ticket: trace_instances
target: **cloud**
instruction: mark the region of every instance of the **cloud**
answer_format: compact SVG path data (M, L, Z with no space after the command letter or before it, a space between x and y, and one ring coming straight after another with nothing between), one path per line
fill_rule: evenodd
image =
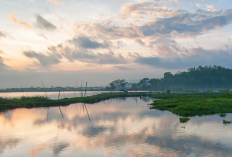
M164 149L173 150L180 153L179 157L180 156L187 156L187 154L195 154L191 156L196 156L198 153L198 155L202 153L203 154L207 154L207 152L210 152L210 154L221 154L218 156L227 156L232 153L231 148L227 146L222 147L223 144L222 143L209 140L206 139L202 140L199 136L193 135L191 138L184 136L176 138L173 138L169 136L159 137L161 136L147 136L145 140L145 144L146 143L149 145L154 145ZM204 149L200 149L203 147L204 147Z
M56 26L55 26L51 23L45 19L41 16L40 15L36 15L36 24L39 28L49 30L55 30L56 28Z
M145 41L144 43L141 39L137 39L135 40L139 45L144 46L145 46Z
M109 43L106 42L102 43L99 42L93 39L83 36L79 36L79 37L74 38L69 42L71 42L76 46L81 48L92 49L105 48L109 48Z
M2 32L0 30L0 39L3 38L5 38L7 36Z
M122 6L121 11L122 14L127 14L125 15L136 13L136 14L151 15L158 15L162 16L169 15L174 15L178 14L171 8L165 7L167 5L160 1L155 1L157 2L150 2L132 3L126 4Z
M23 52L24 55L30 58L36 58L41 66L49 66L51 65L60 63L62 58L65 58L72 62L74 61L78 61L87 63L100 64L124 64L128 63L128 60L121 55L116 55L111 51L110 51L103 53L95 53L91 51L77 47L65 46L61 44L60 45L48 47L48 52L44 53L38 53L34 51L27 51Z
M67 148L69 147L69 144L64 142L60 142L62 143L55 143L52 147L53 152L54 156L59 156L59 154Z
M102 23L91 23L77 22L74 27L76 33L79 34L83 34L86 36L97 36L98 38L110 40L126 38L126 39L137 38L143 36L143 33L138 26L134 25L133 25L130 27L120 27L115 25L115 24L108 21L106 21Z
M171 7L178 5L176 0L168 0L160 1L162 0L157 0L155 1L144 2L134 3L128 3L124 4L121 8L120 15L119 13L116 17L116 21L119 22L125 26L127 25L134 24L139 26L153 22L157 19L160 19L170 17L177 15L178 15L178 12Z
M152 67L167 69L181 69L198 66L201 65L220 65L225 67L232 68L232 65L230 61L232 58L232 52L227 44L225 48L205 49L201 47L195 47L187 48L180 45L174 40L168 36L160 36L162 35L150 40L146 45L143 41L137 40L138 43L143 46L151 49L156 53L152 56L147 57L143 57L140 55L134 56L134 62L137 63L144 65L148 65ZM178 32L173 32L174 35Z
M0 49L0 54L4 54L5 53L1 50Z
M165 12L169 11L173 12L168 8L155 8L158 14L164 13L169 16L154 15L151 18L147 15L149 10L154 10L154 7L148 5L153 2L146 2L142 5L136 4L125 5L129 8L123 10L120 16L116 18L116 22L106 21L99 23L86 23L80 22L76 23L75 29L77 33L96 36L106 39L124 39L122 38L131 39L140 39L148 37L156 37L162 35L170 36L173 31L179 32L179 37L183 38L192 36L200 35L208 31L220 28L225 26L231 24L232 20L232 9L226 9L213 12L199 9L194 13L184 10L176 10L174 14L166 14ZM128 17L126 14L130 12L135 13L140 15L134 17L136 21L130 21L132 17ZM142 16L141 14L146 14L146 16Z
M10 14L10 18L13 22L21 25L25 27L26 28L31 29L31 26L28 24L20 20L18 20L16 19L16 15L14 14Z
M164 58L164 57L141 57L136 58L135 62L140 64L147 65L158 68L169 69L181 69L198 66L201 65L218 65L230 68L232 68L232 64L231 61L232 57L232 53L222 49L213 50L210 50L204 49L200 47L198 48L194 48L187 50L186 51L187 54L182 54L175 57Z
M38 153L45 149L46 147L47 149L47 145L46 144L42 144L38 146L30 151L30 155L31 157L35 157L37 153Z
M77 61L96 64L128 64L130 61L121 55L116 55L112 49L121 48L122 44L114 45L118 41L124 41L129 40L134 41L150 51L152 51L157 56L143 57L138 55L133 57L136 63L158 67L177 69L196 65L197 64L208 64L218 63L213 57L219 56L216 52L220 53L221 51L224 55L228 54L223 49L211 50L207 50L203 48L192 48L190 49L184 48L176 43L177 42L171 38L179 38L194 37L203 34L208 31L220 28L230 24L232 20L232 9L222 10L213 12L199 9L194 12L190 12L185 10L176 10L168 7L168 5L176 5L177 0L168 0L164 2L160 0L155 1L157 2L144 2L124 5L121 10L121 16L124 21L117 21L103 20L99 23L91 23L77 22L75 26L74 38L66 41L62 44L55 46L50 46L46 52L40 53L42 52L30 51L24 52L24 55L30 58L34 58L38 60L39 65L48 66L60 63L62 59L67 59L72 62ZM43 29L50 30L55 30L57 27L39 15L36 15L37 26ZM214 54L208 59L211 61L206 61L204 62L199 53L203 55ZM131 17L145 21L139 23L133 22L128 24ZM123 70L122 66L116 66L116 68ZM40 36L46 38L42 33Z
M132 69L125 66L113 66L116 68L120 70L132 70Z
M52 3L57 6L63 6L63 3L57 0L46 0Z
M87 63L104 64L124 64L128 63L127 59L126 59L122 56L121 55L115 56L113 52L103 53L104 54L98 53L96 54L91 51L87 51L83 50L81 51L76 51L69 53L63 54L64 56L65 57L71 61L73 61L75 60Z
M82 134L85 136L90 137L99 136L99 135L104 133L105 131L109 130L109 128L102 126L89 126L91 127L87 127L83 130Z
M150 23L146 25L141 26L141 28L140 28L143 32L145 36L153 36L161 34L164 35L169 35L172 31L176 31L181 34L184 35L197 35L210 30L225 26L231 23L232 19L232 12L230 12L226 14L218 14L214 16L209 16L202 14L197 14L199 13L194 14L186 12L185 12L175 16L169 18L159 19L152 23Z
M40 36L46 40L48 40L48 39L43 33L39 33L38 36Z
M207 5L207 9L214 9L214 5Z
M53 53L48 54L36 53L38 52L30 51L27 51L23 52L24 55L30 58L36 58L39 62L40 65L44 66L48 66L53 64L57 64L60 63L61 56L57 54L51 54Z
M14 147L21 142L21 139L16 138L13 138L9 139L4 139L6 140L2 139L0 141L0 154L1 154L6 150L10 148L13 148Z
M0 70L3 70L8 68L8 66L6 66L3 62L3 58L0 56ZM1 54L2 51L0 51L0 55Z
M33 51L33 50L23 52L24 55L30 58L34 58L38 60L39 64L40 65L44 67L47 66L60 63L62 58L63 59L67 59L72 62L74 61L78 61L86 63L95 64L125 64L129 62L128 59L127 59L120 54L115 54L112 49L117 49L123 46L124 46L123 43L119 41L114 43L105 41L105 40L98 41L99 38L96 39L96 37L79 36L66 41L61 44L59 44L56 46L50 46L48 47L46 52L42 53ZM100 53L95 51L99 49L105 49Z

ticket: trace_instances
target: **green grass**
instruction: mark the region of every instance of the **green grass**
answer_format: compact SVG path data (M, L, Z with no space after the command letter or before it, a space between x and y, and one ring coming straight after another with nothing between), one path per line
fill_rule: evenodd
M11 99L3 98L0 97L0 112L3 111L10 110L8 109L23 108L43 107L60 106L67 106L73 103L94 103L113 98L124 97L132 97L144 95L148 95L150 93L144 92L134 92L136 93L131 93L127 94L123 93L110 93L102 94L91 96L84 97L66 98L58 100L54 100L48 99L44 97L22 97L18 99L16 98Z
M179 117L180 123L185 123L189 121L191 119L187 117L181 117L180 118Z
M221 114L224 116L223 114L228 113L232 113L232 94L230 93L205 93L201 94L160 94L152 95L153 98L162 99L160 100L156 100L151 104L151 108L161 110L167 110L177 115L185 117L200 116L206 115Z

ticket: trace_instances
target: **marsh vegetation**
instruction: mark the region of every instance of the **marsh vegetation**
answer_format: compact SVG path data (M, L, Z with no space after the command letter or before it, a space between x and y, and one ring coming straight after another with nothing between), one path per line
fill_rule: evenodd
M180 121L181 123L185 123L189 121L189 117L208 115L219 114L220 117L225 118L227 113L232 113L232 93L209 93L187 94L152 94L149 92L130 92L129 94L119 93L107 93L90 96L84 97L65 98L56 100L52 100L45 97L22 97L18 99L15 98L11 99L4 98L0 98L0 111L4 111L9 109L22 108L46 107L57 106L67 106L74 103L94 103L114 98L127 97L132 97L147 96L158 99L154 101L150 104L150 108L160 110L166 110L171 112L177 115L181 116ZM225 124L228 124L232 121L226 121L226 120L222 122Z
M225 113L232 113L232 94L230 93L206 93L202 94L169 94L171 95L166 94L162 94L152 95L153 98L158 98L162 100L157 100L152 103L151 106L152 109L165 110L171 111L173 113L180 116L186 117L199 116L216 114L220 114L221 116L225 116Z
M1 98L0 96L0 111L4 111L9 109L22 108L44 107L59 106L67 106L73 103L94 103L113 98L124 97L131 97L146 96L150 93L142 92L132 92L128 94L122 93L116 92L118 93L107 93L90 96L83 97L65 98L56 100L52 100L46 97L37 96L33 97L25 97L8 99L9 98Z

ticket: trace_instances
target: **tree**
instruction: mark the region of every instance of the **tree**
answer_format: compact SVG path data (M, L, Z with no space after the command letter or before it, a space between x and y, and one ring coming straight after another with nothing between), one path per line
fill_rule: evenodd
M124 79L120 80L122 79L117 79L119 80L116 80L110 83L109 85L111 90L120 89L124 89L126 84L128 84Z
M170 72L165 72L163 76L164 77L159 79L157 78L153 78L151 79L147 78L143 78L140 82L136 84L132 84L132 88L133 90L137 89L144 90L156 90L175 89L173 90L180 89L195 89L216 88L227 88L227 89L232 87L232 69L230 69L219 66L213 65L215 66L202 66L190 68L186 71L180 72L180 71L175 74L173 74ZM125 80L116 80L111 83L110 82L110 87L114 89L120 88L124 88L126 84Z
M145 78L143 79L139 82L139 86L143 89L145 89L150 85L149 80L149 78Z

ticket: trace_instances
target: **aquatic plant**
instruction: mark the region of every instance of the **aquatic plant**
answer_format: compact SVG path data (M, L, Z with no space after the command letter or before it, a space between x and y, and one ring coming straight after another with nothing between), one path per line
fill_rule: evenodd
M157 98L162 100L155 100L151 105L152 110L153 109L164 110L172 111L171 112L180 116L187 117L209 115L224 113L232 113L232 94L224 93L203 93L201 94L160 94L152 95L153 98Z
M228 125L226 124L231 124L232 122L232 121L223 120L223 124Z

